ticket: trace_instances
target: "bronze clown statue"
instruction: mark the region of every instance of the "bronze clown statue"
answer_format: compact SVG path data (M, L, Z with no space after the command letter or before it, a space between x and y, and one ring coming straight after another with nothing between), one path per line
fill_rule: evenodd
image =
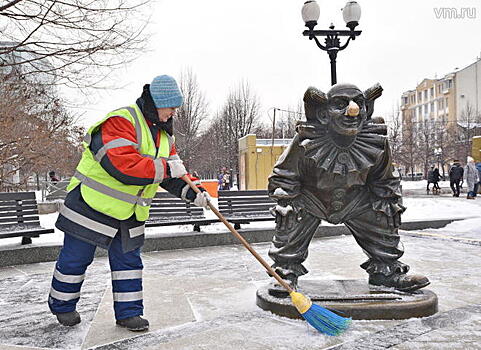
M369 274L369 284L389 287L408 292L427 286L430 280L420 275L408 275L409 266L398 260L404 253L398 232L404 207L400 193L400 179L392 174L392 159L387 137L387 129L382 118L371 119L375 100L381 95L382 89L379 83L363 92L353 84L336 84L326 94L312 87L307 90L304 97L306 121L298 123L296 136L277 162L269 179L269 195L278 202L274 212L276 216L276 229L269 255L274 261L273 268L295 288L299 277L308 272L303 263L307 257L310 242L322 219L333 224L344 223L369 258L360 266Z

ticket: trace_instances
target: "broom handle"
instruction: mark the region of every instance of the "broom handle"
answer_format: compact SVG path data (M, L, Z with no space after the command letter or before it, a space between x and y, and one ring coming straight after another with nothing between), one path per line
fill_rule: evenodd
M284 288L290 293L294 291L272 268L251 246L224 217L210 201L208 201L208 206L224 224L230 231L244 246L264 267ZM182 178L197 194L201 192L197 186L193 183L187 175L182 176Z

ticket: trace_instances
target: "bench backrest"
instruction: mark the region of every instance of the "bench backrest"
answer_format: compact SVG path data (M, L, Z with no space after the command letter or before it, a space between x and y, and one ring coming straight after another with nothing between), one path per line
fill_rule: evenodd
M240 191L219 191L218 204L220 213L226 216L270 216L269 209L277 204L268 196L267 190L242 190Z
M149 220L161 221L163 220L167 221L173 218L180 218L201 219L205 218L203 209L174 196L167 192L158 192L153 199L151 207Z
M37 203L34 192L0 192L0 230L9 228L15 226L40 226Z

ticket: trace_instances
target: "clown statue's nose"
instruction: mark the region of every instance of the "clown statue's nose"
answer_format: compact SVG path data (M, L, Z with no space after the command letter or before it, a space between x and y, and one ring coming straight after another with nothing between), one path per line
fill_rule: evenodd
M345 114L347 116L353 117L357 117L359 114L359 107L357 103L351 100L352 101L350 101Z

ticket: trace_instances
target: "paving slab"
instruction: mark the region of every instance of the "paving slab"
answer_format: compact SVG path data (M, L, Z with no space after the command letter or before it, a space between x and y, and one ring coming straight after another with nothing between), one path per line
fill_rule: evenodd
M438 295L440 312L430 317L400 321L353 321L352 327L344 334L338 337L325 336L309 328L304 321L285 319L255 307L255 290L267 281L263 268L240 246L205 247L144 253L145 277L144 289L145 313L152 325L148 333L130 333L115 326L112 307L108 260L104 257L97 257L89 268L78 307L83 323L74 327L61 327L50 313L46 304L54 262L0 268L0 349L103 349L107 350L132 349L251 349L381 349L390 347L396 349L458 349L475 349L481 342L481 308L480 304L481 286L481 255L477 246L447 240L443 241L416 237L402 237L406 252L402 260L410 265L413 272L426 274L433 283L428 287ZM366 258L352 236L313 239L306 265L310 272L307 278L320 280L339 279L367 279L367 275L359 266ZM254 244L260 255L267 259L268 243Z
M158 278L154 275L145 274L143 279L144 299L145 316L149 321L151 325L149 330L154 332L160 329L167 328L195 321L191 307L180 282L178 278ZM121 327L114 326L115 320L113 309L112 290L109 286L105 291L97 312L91 323L90 329L82 346L85 349L100 345L112 343L124 339L132 338L133 333Z

